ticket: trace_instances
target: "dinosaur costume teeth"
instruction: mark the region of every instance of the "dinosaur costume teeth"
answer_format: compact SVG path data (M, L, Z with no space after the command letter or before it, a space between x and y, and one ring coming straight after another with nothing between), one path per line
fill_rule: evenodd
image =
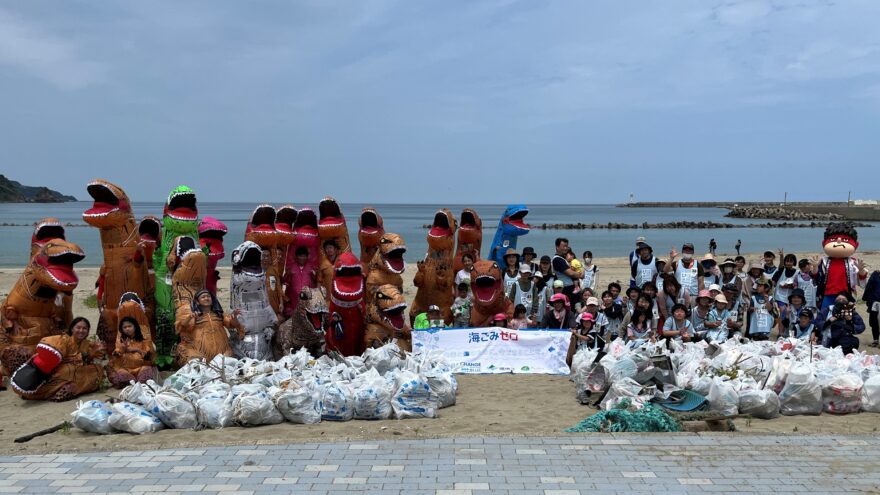
M375 208L363 208L359 220L359 225L358 238L361 252L360 257L360 261L366 271L378 247L381 237L384 233L384 223L382 217Z
M44 244L30 260L19 278L0 307L0 360L7 375L25 363L33 354L36 346L42 338L59 334L67 329L73 317L69 297L62 297L62 305L58 304L58 294L70 295L79 283L73 265L85 258L85 254L77 245L61 239L52 239Z
M368 267L366 282L366 303L370 304L378 287L388 284L397 287L398 291L402 291L403 280L401 274L405 271L406 265L403 257L406 251L406 246L402 237L394 233L387 232L380 237L378 248Z
M278 247L281 237L275 227L277 213L272 205L262 204L254 209L245 232L245 240L253 242L261 248L264 256L268 257L265 276L266 291L273 310L280 320L283 310L285 295L283 289L283 276L285 261L283 251Z
M504 252L509 248L516 249L518 236L527 235L530 230L530 226L524 222L524 218L528 215L529 211L525 205L509 205L506 208L499 222L490 250L490 259L496 262L500 266L504 266Z
M480 255L482 243L482 222L480 217L475 210L466 207L462 212L460 218L459 227L453 266L453 272L457 272L465 267L462 262L462 257L466 254L472 255L474 261L480 259Z
M42 219L35 225L31 240L31 249L30 256L33 257L45 243L53 239L58 239L65 240L65 229L58 219L49 217Z
M405 314L407 306L403 295L394 285L382 285L376 289L372 302L367 307L367 320L365 336L365 346L370 347L378 347L391 340L396 339L401 350L411 351L412 347L411 329L405 318Z
M417 290L409 315L410 326L412 325L417 315L425 311L429 305L435 304L439 306L444 320L450 324L452 320L451 306L454 299L454 294L452 288L455 274L452 269L454 240L457 226L455 219L450 210L444 208L435 213L432 225L427 236L428 250L424 260L418 264L418 271L413 279Z
M318 283L325 289L325 293L330 293L332 289L333 270L333 263L328 260L324 254L323 243L332 239L338 247L337 256L345 252L351 252L348 230L344 216L338 203L331 197L325 197L319 204L319 216L317 225L320 242L319 248Z
M329 327L326 332L326 348L336 350L345 356L359 355L363 353L364 347L365 316L366 310L364 305L365 283L362 266L353 253L348 252L340 254L334 266L334 278L332 282L331 299L329 307L330 315L336 318L335 322L331 319Z
M328 307L323 289L304 287L297 298L298 304L291 318L283 322L275 333L272 342L273 355L277 360L292 351L297 351L304 346L312 356L317 357L324 354Z
M514 306L504 293L502 273L497 263L489 260L476 261L471 272L472 287L474 298L470 322L472 327L481 327L488 326L495 315L499 313L505 313L508 319L512 318Z
M199 226L199 239L202 249L207 250L208 258L208 276L206 288L216 296L219 277L219 273L216 268L219 261L225 257L225 252L223 244L223 240L228 230L225 224L219 220L211 216L207 216L201 219Z

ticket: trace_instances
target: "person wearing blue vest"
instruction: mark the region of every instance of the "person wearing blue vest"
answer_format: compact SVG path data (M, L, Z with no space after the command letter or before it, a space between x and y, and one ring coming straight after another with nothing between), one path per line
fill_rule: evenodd
M678 254L674 248L670 252L670 258L669 263L666 267L667 273L673 273L679 283L687 292L689 296L694 296L704 289L704 274L702 264L697 262L694 258L694 245L691 243L686 243L682 245L681 260L676 260Z

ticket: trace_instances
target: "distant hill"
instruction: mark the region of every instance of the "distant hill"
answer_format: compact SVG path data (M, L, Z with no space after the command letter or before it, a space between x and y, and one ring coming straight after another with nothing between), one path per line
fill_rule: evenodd
M0 203L50 203L69 202L78 201L75 197L62 194L43 186L25 186L16 181L10 180L0 173Z

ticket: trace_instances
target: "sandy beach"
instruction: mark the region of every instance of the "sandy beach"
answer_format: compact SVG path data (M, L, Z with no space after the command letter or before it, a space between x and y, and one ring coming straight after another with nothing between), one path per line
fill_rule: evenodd
M308 441L344 441L351 440L484 435L488 434L521 436L558 434L596 411L575 401L574 386L565 376L483 375L478 376L459 376L460 386L457 405L440 411L440 417L435 420L325 422L317 425L293 425L288 423L256 428L232 428L195 432L187 430L167 430L134 438L125 434L102 436L88 434L75 429L38 438L28 443L13 445L12 438L55 425L69 418L76 403L24 402L10 391L0 393L0 442L9 454L137 449L153 449L182 446L277 443ZM743 433L842 433L855 434L876 432L878 415L863 413L844 416L834 415L782 417L773 420L737 419L737 428ZM85 307L84 300L93 293L98 269L79 269L80 284L75 293L74 313L97 321L97 310ZM629 276L626 257L596 259L603 286L612 281L627 281ZM20 269L0 268L0 298L4 298L20 274ZM412 282L416 267L410 264L405 275L405 295L409 301L416 295ZM115 398L115 391L111 389L82 397L81 400ZM880 252L859 253L873 267L880 267ZM228 292L229 269L222 271L220 286L223 294ZM862 349L877 350L866 346L870 339L870 330L861 335ZM228 302L228 295L221 295L221 301Z

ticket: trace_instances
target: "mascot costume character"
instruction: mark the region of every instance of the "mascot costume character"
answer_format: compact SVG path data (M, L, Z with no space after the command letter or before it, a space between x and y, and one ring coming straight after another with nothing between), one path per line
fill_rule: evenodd
M284 303L284 295L282 283L283 269L283 264L277 254L280 237L275 228L276 216L276 211L273 206L266 204L260 204L252 213L246 228L244 239L254 243L260 248L263 259L262 264L265 271L265 277L266 292L270 304L278 319L281 320Z
M274 336L272 343L273 355L277 360L291 352L295 352L304 347L314 357L319 357L324 353L326 332L328 323L328 308L322 288L314 288L304 287L299 295L297 306L292 316L281 324Z
M402 237L394 233L387 232L381 236L378 248L369 266L366 281L366 300L367 304L371 303L376 290L383 285L394 285L402 294L403 290L403 282L402 275L406 268L404 258L407 248Z
M55 239L66 240L64 227L57 218L42 218L36 225L32 234L30 257L34 256L46 242Z
M407 306L403 294L394 285L382 285L376 289L372 302L367 306L367 321L365 337L365 345L369 348L377 348L390 341L396 339L399 348L403 351L412 351L412 330L406 321L405 314Z
M234 250L232 256L232 277L230 291L231 300L230 309L240 311L238 321L244 326L245 338L235 341L234 354L236 358L248 358L260 360L272 360L272 353L270 345L278 320L277 316L269 301L266 271L263 267L263 251L255 242L245 241Z
M334 241L337 247L337 257L344 252L350 252L351 249L346 221L336 200L331 197L325 197L319 204L319 212L318 231L320 240L319 253L318 284L325 288L325 293L330 294L335 261L330 261L326 256L323 247L325 242Z
M217 268L218 262L225 257L225 252L223 244L223 239L228 231L227 226L219 220L210 216L206 216L201 221L199 225L199 240L202 248L207 251L208 259L206 288L216 297L217 291L217 285L220 277Z
M285 318L292 316L299 302L302 289L306 287L313 288L317 287L316 281L319 258L318 220L314 210L306 207L299 211L293 225L294 239L287 252L285 265L284 278L286 304L283 313ZM305 250L307 258L305 263L301 268L297 262L296 254L297 250Z
M530 230L530 226L524 222L524 218L528 215L529 211L525 205L509 205L501 218L494 238L490 250L489 258L500 266L505 266L504 257L505 252L510 248L515 250L518 237L528 234Z
M454 299L454 293L452 289L455 274L452 269L454 243L456 227L455 219L449 209L441 209L435 213L434 220L427 236L428 250L424 260L418 263L418 270L414 278L414 285L418 288L409 313L409 321L411 326L416 317L431 305L439 306L444 320L447 324L452 322L451 306Z
M455 273L464 268L462 258L464 254L469 254L473 256L473 260L476 261L480 259L480 253L482 245L482 224L480 216L473 209L465 208L462 212L460 218L456 250L453 265L453 272Z
M855 301L855 295L857 287L865 287L868 274L864 262L853 257L859 245L857 232L851 223L831 223L824 232L823 249L825 254L818 263L817 272L817 290L816 297L817 303L821 303L820 310L832 306L836 295L845 294L851 301Z
M359 226L358 237L360 248L360 262L366 271L378 248L380 240L385 231L382 216L373 208L363 208L362 212L359 219Z
M488 327L498 313L504 313L509 321L513 316L514 306L505 293L501 270L496 262L489 260L480 260L475 263L471 272L472 289L474 298L471 313L470 327Z
M122 389L132 381L141 383L158 378L158 371L154 364L155 348L144 304L135 293L131 292L122 295L117 311L117 316L120 322L130 319L137 323L136 328L135 338L124 340L121 332L117 332L117 339L113 348L109 348L109 361L106 367L107 376L112 386L118 389ZM136 334L139 329L140 335Z
M335 263L329 308L330 318L330 326L327 330L326 341L327 350L335 350L345 356L360 356L364 350L365 308L364 300L365 284L362 265L358 259L353 253L347 252L340 255Z

